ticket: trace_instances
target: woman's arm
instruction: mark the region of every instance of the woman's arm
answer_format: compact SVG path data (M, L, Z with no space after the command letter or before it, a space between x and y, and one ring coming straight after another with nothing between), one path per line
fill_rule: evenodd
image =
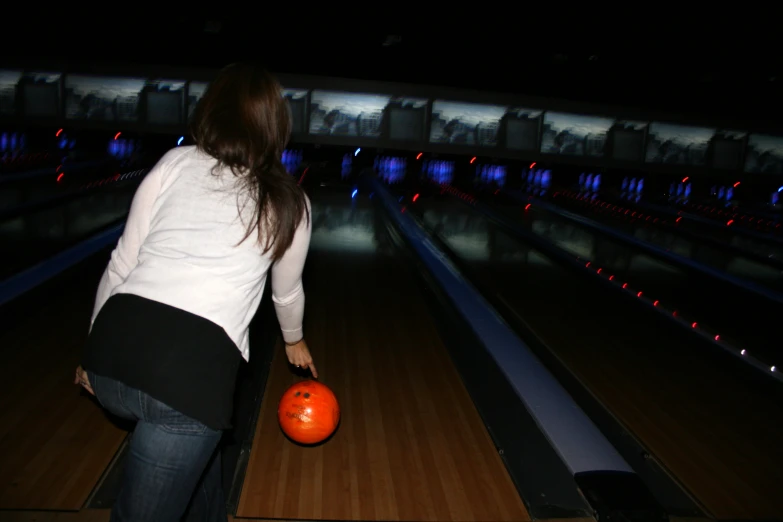
M302 273L308 252L310 241L312 216L308 200L307 205L307 210L311 220L307 220L305 216L297 229L290 247L286 252L274 265L271 272L272 296L278 320L286 343L292 343L300 340L303 336L302 324L304 315L305 297L302 282Z

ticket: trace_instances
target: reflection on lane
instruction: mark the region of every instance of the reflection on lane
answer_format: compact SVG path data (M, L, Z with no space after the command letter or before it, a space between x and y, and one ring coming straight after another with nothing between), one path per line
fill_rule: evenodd
M782 308L778 303L748 294L730 285L703 277L698 277L672 264L638 251L629 246L595 233L553 213L537 210L534 204L527 211L522 207L497 207L520 229L571 254L605 275L610 274L651 300L660 302L662 307L673 311L724 342L744 350L769 367L782 365L780 349L774 341L778 337L777 320ZM532 254L524 244L511 242L506 235L497 230L479 213L462 204L456 205L448 199L433 198L416 205L433 231L441 235L446 243L466 259L495 261L503 258L504 251L516 249L523 253L527 262L541 258ZM475 228L477 237L468 243L475 248L469 249L461 236ZM488 246L480 250L474 247L480 243L483 239Z
M312 232L310 246L310 251L324 251L363 254L388 253L389 247L382 219L377 214L370 199L361 196L352 198L350 189L333 191L315 190L308 194L311 200L312 212Z
M439 200L424 200L412 207L432 234L436 233L472 270L488 291L497 294L529 327L641 443L665 467L716 517L727 519L766 518L783 509L783 500L777 492L783 472L776 463L783 459L783 447L778 443L783 434L783 425L769 420L783 415L783 398L780 393L772 396L738 368L742 364L718 354L718 350L688 336L653 314L636 313L626 300L606 292L589 280L555 263L500 230L462 204ZM559 223L543 228L538 233L548 233L562 245L595 253L596 242ZM480 234L489 239L478 248ZM470 242L463 239L471 229ZM500 250L493 245L508 245Z
M89 191L73 199L61 203L49 208L45 208L0 221L0 256L2 260L0 271L0 278L7 277L46 259L110 226L121 222L126 216L136 189L143 176L137 178L110 185L96 191Z
M783 272L774 266L737 253L727 248L723 248L710 242L685 236L639 219L630 218L623 213L593 205L587 202L575 201L566 196L555 199L555 203L565 209L630 235L639 240L647 242L676 254L717 269L734 276L748 280L774 291L783 292ZM535 212L548 213L542 209L535 209ZM563 219L553 214L552 219ZM755 250L745 248L746 251L755 252ZM745 240L734 235L734 239Z

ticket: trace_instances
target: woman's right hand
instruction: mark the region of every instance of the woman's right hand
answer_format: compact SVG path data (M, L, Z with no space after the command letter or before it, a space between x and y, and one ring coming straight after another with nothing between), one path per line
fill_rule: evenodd
M299 368L309 369L313 377L317 379L318 375L311 355L306 343L303 338L302 340L292 345L286 344L286 352L289 362Z

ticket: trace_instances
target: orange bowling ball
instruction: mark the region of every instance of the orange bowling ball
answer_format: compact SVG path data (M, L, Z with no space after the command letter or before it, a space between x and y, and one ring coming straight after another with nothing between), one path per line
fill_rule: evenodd
M334 433L340 420L340 408L336 397L329 387L321 383L311 380L306 380L297 383L288 388L283 395L278 406L278 419L282 430L291 439L296 442L309 445L319 443L325 440Z

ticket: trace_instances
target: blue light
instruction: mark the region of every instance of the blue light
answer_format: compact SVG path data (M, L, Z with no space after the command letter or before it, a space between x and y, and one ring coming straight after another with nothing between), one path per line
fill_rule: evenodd
M177 144L177 146L180 146L184 140L184 136L182 136L178 139Z
M354 189L353 193L352 191L352 196L350 197L355 198L358 193L358 189Z
M778 188L777 192L779 192L783 191L783 186L782 186Z
M354 153L354 157L358 156L359 152L360 154L361 148L357 148L355 152Z

